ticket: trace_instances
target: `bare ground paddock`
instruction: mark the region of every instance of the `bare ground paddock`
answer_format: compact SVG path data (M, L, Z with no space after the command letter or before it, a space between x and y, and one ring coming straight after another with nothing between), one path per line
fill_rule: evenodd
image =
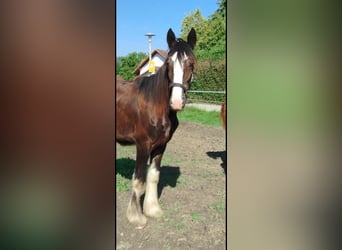
M141 230L136 229L127 221L125 214L130 196L130 190L116 192L116 249L226 249L226 153L225 132L222 127L210 127L196 123L181 122L172 140L168 144L162 163L162 168L158 191L160 204L165 214L161 219L149 218L146 227ZM125 172L125 178L130 179L135 158L135 147L122 147L117 144L117 172ZM128 162L131 173L127 174L119 165Z

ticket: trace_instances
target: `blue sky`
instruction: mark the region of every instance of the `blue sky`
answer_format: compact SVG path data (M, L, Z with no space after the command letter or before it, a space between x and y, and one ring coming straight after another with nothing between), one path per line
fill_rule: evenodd
M148 46L147 37L143 35L150 32L155 34L152 41L152 49L167 49L166 34L169 28L172 28L177 38L180 34L181 26L182 21L186 15L198 8L205 18L214 13L218 7L217 0L170 0L166 1L162 0L149 0L145 1L133 0L116 0L116 56L124 56L132 52L143 52L148 53Z

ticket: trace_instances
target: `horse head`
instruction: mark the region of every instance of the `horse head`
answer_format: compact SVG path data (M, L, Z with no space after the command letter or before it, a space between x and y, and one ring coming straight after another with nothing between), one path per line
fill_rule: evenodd
M187 42L179 38L177 39L172 29L169 29L167 35L167 41L169 49L168 57L166 61L167 67L167 74L170 82L169 87L171 92L170 97L170 106L172 110L179 111L184 108L186 101L186 94L187 90L191 87L191 82L193 78L193 74L194 66L196 58L193 52L197 39L195 30L192 28L189 33L187 37Z

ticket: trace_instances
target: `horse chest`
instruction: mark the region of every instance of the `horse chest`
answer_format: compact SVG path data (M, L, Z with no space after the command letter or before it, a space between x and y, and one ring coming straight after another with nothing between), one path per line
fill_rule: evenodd
M169 139L170 137L171 123L169 119L165 117L161 118L151 117L149 125L149 133L152 140L156 143L161 144L166 143Z

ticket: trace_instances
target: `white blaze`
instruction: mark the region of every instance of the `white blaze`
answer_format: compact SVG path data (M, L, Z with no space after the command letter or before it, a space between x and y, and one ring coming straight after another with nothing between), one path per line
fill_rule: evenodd
M174 69L173 82L182 84L183 78L183 71L181 62L178 60L177 55L178 54L177 52L172 56L172 60L174 63Z
M177 52L172 56L172 60L174 63L173 82L176 83L183 84L183 67L182 63L178 60L177 56ZM177 87L177 86L172 88L171 97L171 102L174 109L176 109L181 110L183 106L183 102L182 98L183 94L183 90L181 87ZM186 59L186 55L184 55L185 60Z

